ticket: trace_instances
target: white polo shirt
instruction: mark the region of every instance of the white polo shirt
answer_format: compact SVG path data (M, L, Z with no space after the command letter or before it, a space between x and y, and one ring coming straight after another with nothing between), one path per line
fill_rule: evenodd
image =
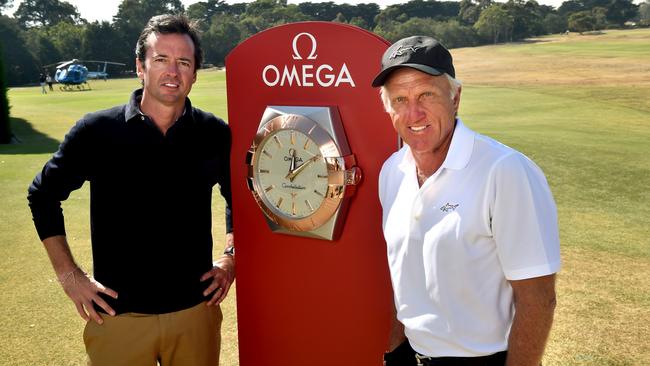
M557 272L560 267L559 238L555 203L543 173L531 160L515 150L470 130L458 119L447 156L440 169L419 188L414 160L408 145L393 154L383 165L379 180L379 193L383 211L383 226L398 318L405 325L405 333L416 352L432 357L453 356L481 356L505 350L514 312L512 289L507 281L539 277Z

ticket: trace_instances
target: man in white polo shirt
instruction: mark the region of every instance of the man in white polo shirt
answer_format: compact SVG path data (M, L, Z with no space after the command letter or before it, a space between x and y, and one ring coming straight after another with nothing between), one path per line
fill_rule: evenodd
M555 274L560 268L559 238L555 203L543 173L538 166L521 153L468 129L457 116L461 93L450 53L435 38L415 36L396 41L382 56L382 70L373 81L373 87L381 87L381 96L394 127L406 145L385 162L379 177L379 193L383 211L383 226L394 293L396 316L389 352L385 356L386 365L493 365L524 366L540 364L552 322L555 304Z

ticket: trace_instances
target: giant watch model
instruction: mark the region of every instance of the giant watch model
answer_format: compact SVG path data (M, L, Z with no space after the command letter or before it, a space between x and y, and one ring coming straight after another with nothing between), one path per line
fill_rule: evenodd
M301 107L269 106L265 110L256 135L245 161L249 165L247 183L256 201L264 213L270 228L275 232L330 240L334 240L340 231L345 217L346 204L360 180L361 173L347 143L338 111L335 107Z

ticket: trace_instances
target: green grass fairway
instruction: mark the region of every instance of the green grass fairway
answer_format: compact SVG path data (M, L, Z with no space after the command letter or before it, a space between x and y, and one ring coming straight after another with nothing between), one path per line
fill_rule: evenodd
M600 35L549 36L524 43L452 50L458 75L464 84L460 115L467 125L527 154L545 171L558 205L562 245L563 267L558 277L558 308L543 365L650 365L650 159L650 30L610 31ZM91 81L92 91L40 95L40 87L10 89L13 130L23 143L0 146L0 203L0 322L2 329L0 348L0 365L86 365L82 337L83 322L57 283L48 260L34 230L25 197L27 187L75 121L84 113L126 102L130 91L138 86L137 80ZM75 256L85 269L91 269L89 233L88 190L86 185L64 203L68 234ZM201 71L191 95L194 105L226 118L225 73L209 70ZM238 366L234 288L224 305L222 365ZM214 198L215 255L223 246L223 202L216 191Z
M600 58L641 57L650 57L650 47L648 47L648 32L645 28L636 30L608 30L606 35L599 34L591 35L579 35L574 33L567 36L544 37L533 40L540 43L532 43L527 46L518 46L509 50L516 54L554 55L563 57L568 56L587 56Z

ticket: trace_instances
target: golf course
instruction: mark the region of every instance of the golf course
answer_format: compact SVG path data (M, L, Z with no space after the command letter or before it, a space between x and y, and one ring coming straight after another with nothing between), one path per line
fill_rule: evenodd
M609 30L596 34L553 35L517 43L451 50L459 79L463 82L460 116L466 125L526 154L544 170L558 207L563 267L557 277L557 307L543 365L650 365L650 29L627 30ZM82 336L84 322L60 286L34 228L26 198L28 185L55 151L69 129L83 114L127 102L131 91L140 86L136 78L89 81L92 91L63 92L56 89L44 96L38 86L9 89L11 125L18 142L0 147L0 365L86 365ZM88 183L63 203L68 239L76 260L86 272L92 272ZM227 119L225 70L201 70L190 95L193 105ZM238 366L236 299L234 286L222 307L223 312L221 365ZM213 218L214 256L224 249L223 201L216 189L213 198Z

